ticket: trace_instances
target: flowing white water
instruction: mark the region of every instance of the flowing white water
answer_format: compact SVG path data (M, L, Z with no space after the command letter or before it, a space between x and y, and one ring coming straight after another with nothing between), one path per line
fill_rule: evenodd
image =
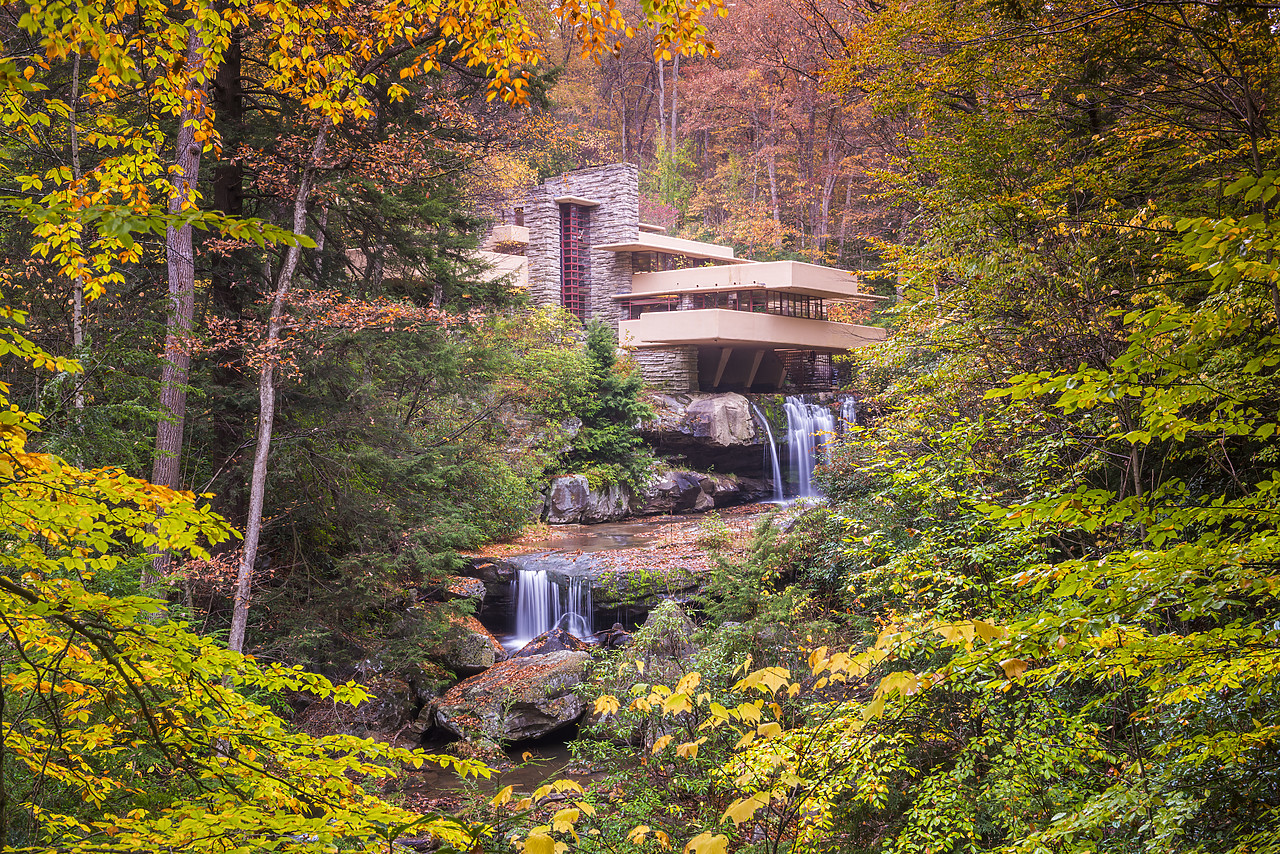
M823 406L807 403L802 396L787 396L784 406L788 422L788 443L790 466L798 498L816 498L821 497L813 485L812 476L821 450L835 430L835 418L830 409Z
M840 418L845 429L852 426L857 426L858 407L856 398L849 396L841 398L840 405Z
M570 576L568 580L567 602L562 604L560 588L545 570L520 569L514 582L516 606L516 638L524 643L558 625L581 639L591 639L593 631L591 583L589 578Z
M753 403L752 408L765 430L768 438L768 453L771 464L774 489L773 502L778 503L784 502L783 491L784 486L776 442L768 421L758 407Z
M593 634L593 606L590 577L570 576L568 591L568 607L564 615L560 618L562 627L577 637L589 640Z

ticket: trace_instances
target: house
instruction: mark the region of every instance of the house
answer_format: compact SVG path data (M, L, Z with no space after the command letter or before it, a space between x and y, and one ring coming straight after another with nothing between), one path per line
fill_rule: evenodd
M647 382L668 391L804 391L830 389L838 382L833 355L886 339L884 329L829 320L828 309L833 303L878 299L860 292L855 273L794 261L756 262L735 257L733 248L669 236L661 227L640 222L639 172L634 164L616 164L571 172L548 179L512 204L482 245L483 255L494 266L494 275L512 275L538 305L558 304L582 319L601 319L617 328L620 345L631 350Z

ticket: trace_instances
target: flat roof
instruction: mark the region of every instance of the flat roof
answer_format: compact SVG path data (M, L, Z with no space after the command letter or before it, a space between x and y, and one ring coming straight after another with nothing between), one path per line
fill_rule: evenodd
M685 294L702 293L715 293L745 291L775 291L800 296L819 298L832 302L854 302L862 300L890 300L890 297L867 293L848 294L844 293L834 294L829 290L807 287L803 285L775 285L758 283L748 284L729 284L714 286L695 286L667 288L661 291L647 291L611 294L611 299L618 300L630 299L635 300L642 299L675 298Z
M641 231L636 240L604 244L596 244L591 248L608 251L657 252L718 261L729 264L738 264L753 263L747 259L735 258L732 247L674 237L663 234Z
M631 293L618 296L630 296L725 292L743 290L776 290L792 294L836 300L880 300L889 298L860 292L856 273L797 261L741 262L733 266L692 267L677 270L637 273L632 276Z
M586 207L595 207L601 204L599 201L569 195L555 196L553 200L556 204L574 204Z
M636 320L624 320L619 323L619 340L626 346L648 347L682 345L700 345L752 349L793 349L840 352L882 341L888 337L885 329L825 320L723 309L702 309L685 311L643 313Z

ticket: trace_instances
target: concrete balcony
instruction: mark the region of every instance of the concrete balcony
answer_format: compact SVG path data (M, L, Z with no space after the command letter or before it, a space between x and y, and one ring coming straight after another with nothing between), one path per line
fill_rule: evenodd
M516 244L525 245L529 243L530 236L529 227L505 224L493 227L485 243L489 245Z
M775 261L771 262L753 262L731 266L700 267L667 271L634 274L632 278L632 294L681 294L714 291L762 288L827 299L881 299L875 295L860 293L856 273L795 261Z
M657 311L641 314L638 319L622 321L619 326L619 341L622 346L646 347L690 345L742 349L791 349L822 352L838 352L883 341L888 336L885 329L829 321L726 309L697 309L678 311Z

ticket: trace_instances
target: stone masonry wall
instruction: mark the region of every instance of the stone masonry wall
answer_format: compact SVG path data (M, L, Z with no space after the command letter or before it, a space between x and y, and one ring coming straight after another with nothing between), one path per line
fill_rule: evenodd
M698 349L694 346L650 348L632 350L631 356L639 367L646 384L660 391L675 392L698 391Z
M559 209L552 199L558 194L544 186L534 187L525 200L524 216L530 235L526 253L528 261L528 290L531 302L538 306L559 305L561 296L560 243Z
M561 282L559 209L553 198L568 195L592 200L601 203L590 209L588 235L589 246L638 240L639 207L638 168L633 164L615 164L571 172L549 179L530 193L525 203L525 223L530 228L529 259L529 292L531 300L538 305L559 305ZM587 316L609 322L616 330L620 317L619 307L612 294L629 292L632 272L631 253L617 253L591 248L586 297Z

